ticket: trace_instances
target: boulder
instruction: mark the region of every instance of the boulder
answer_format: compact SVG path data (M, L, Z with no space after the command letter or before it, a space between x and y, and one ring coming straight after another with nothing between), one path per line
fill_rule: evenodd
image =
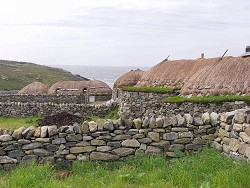
M53 144L57 145L66 143L66 142L65 138L59 138L52 140L52 144Z
M70 142L77 141L81 141L83 137L82 136L81 134L69 134L66 136L66 140Z
M141 129L142 127L142 120L139 118L135 119L134 118L133 122L136 129Z
M122 146L125 147L130 147L134 148L138 147L139 148L140 147L140 143L135 139L128 139L130 140L126 140L122 142Z
M159 133L155 132L149 132L148 135L149 138L153 140L151 141L159 142L160 141L160 137Z
M144 117L142 127L144 128L148 128L149 126L149 120L148 116L145 116L145 119Z
M219 114L218 114L214 112L213 111L210 115L211 126L212 125L213 126L217 125L219 117Z
M97 131L97 127L98 128L96 123L94 121L90 121L89 124L89 130L90 132L94 132Z
M103 152L111 151L113 149L109 146L98 146L96 149L96 151Z
M164 121L162 117L158 117L157 119L156 117L156 128L162 128L163 126Z
M193 121L193 117L189 114L184 114L184 117L187 125L192 125Z
M89 125L88 121L84 121L81 127L82 132L85 134L89 132Z
M74 132L77 134L81 134L82 133L81 126L76 122L75 122L72 127L73 127Z
M203 121L205 125L209 125L211 122L210 116L208 112L207 112L203 114L202 115L202 121Z
M150 129L151 128L155 128L156 126L156 121L153 115L150 119L149 124Z
M174 132L169 132L171 133L166 133L163 135L163 139L166 140L174 140L178 138L179 137L178 133Z
M13 137L9 135L1 135L0 138L0 142L5 142L13 140Z
M136 149L128 148L116 148L118 149L114 149L113 152L117 155L123 157L134 154L135 150Z
M158 155L162 153L162 149L159 148L154 146L148 146L147 151L146 149L145 154L150 155Z
M105 121L103 128L108 131L113 131L114 130L114 126L112 121L108 119L108 120Z
M31 126L32 127L29 127L22 132L23 137L27 138L25 139L30 139L34 134L35 130L35 127Z
M22 133L25 129L25 127L21 127L17 129L13 132L12 137L17 140L22 138Z
M83 146L81 147L71 147L70 149L70 153L75 154L82 153L86 153L91 152L96 150L96 147L92 146Z
M118 160L119 158L119 156L113 154L100 152L92 152L90 155L90 160L106 161L111 161Z
M55 125L51 126L48 126L48 133L49 137L50 137L57 134L57 126Z
M13 164L17 163L17 160L7 156L0 156L0 164Z
M37 127L35 130L34 135L34 137L38 137L37 138L41 136L41 127Z
M43 147L43 144L38 142L34 142L34 143L27 144L22 146L22 149L25 150L29 150Z
M47 137L47 134L48 126L42 126L41 129L41 137L43 138Z
M185 118L183 117L179 114L176 116L177 122L177 126L181 126L185 125Z

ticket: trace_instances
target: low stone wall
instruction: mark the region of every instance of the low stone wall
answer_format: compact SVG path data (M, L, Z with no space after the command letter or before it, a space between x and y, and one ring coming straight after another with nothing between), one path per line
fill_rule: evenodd
M16 130L0 130L0 167L7 170L19 163L28 163L34 160L43 162L52 161L68 161L79 160L83 161L90 160L110 161L122 159L129 156L157 155L161 154L176 158L176 150L185 151L196 151L200 150L209 142L215 141L216 148L221 151L230 152L230 151L242 153L242 158L250 159L249 130L249 125L243 124L250 121L249 110L245 110L243 118L241 113L236 112L222 115L212 112L211 114L207 113L194 117L189 114L181 115L174 115L168 118L165 117L136 119L131 120L127 119L111 120L92 122L85 122L81 125L75 123L71 126L63 126L59 128L55 126L32 127L26 128L22 127ZM230 119L235 123L228 125ZM235 134L231 134L232 130ZM239 147L244 144L244 147Z
M141 118L145 116L155 116L168 114L166 116L176 114L174 115L180 114L182 115L186 113L190 113L192 115L199 115L206 112L214 112L219 113L232 111L237 109L244 108L249 105L241 101L235 102L226 102L222 104L216 104L212 103L206 104L198 104L187 102L180 104L167 103L163 102L164 98L175 95L177 94L162 94L152 93L138 92L120 91L119 96L120 94L119 100L121 116L129 118Z
M250 109L241 109L243 110L238 110L231 112L229 112L222 114L220 119L221 121L216 133L217 137L214 142L214 145L216 149L223 153L231 156L236 159L241 160L245 158L248 158L249 163L250 161Z
M116 106L116 104L111 105L113 106L99 105L75 104L75 103L58 104L50 103L27 103L15 102L1 103L0 101L0 116L7 117L25 117L37 115L52 115L63 112L67 112L73 114L77 113L84 117L89 116L96 116L105 117L110 110Z
M67 103L84 104L86 103L86 97L83 95L1 95L0 98L0 102L12 102L31 103L49 103L49 102L57 104Z

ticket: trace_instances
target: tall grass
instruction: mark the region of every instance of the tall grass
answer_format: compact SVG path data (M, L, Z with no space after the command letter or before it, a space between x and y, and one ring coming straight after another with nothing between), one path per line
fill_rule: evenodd
M20 166L16 169L10 172L0 172L0 187L4 188L11 187L18 187L55 188L70 187L74 188L81 187L112 187L122 188L139 187L154 187L159 188L164 187L181 187L185 188L190 187L220 187L222 188L249 187L250 175L250 166L243 162L236 162L229 158L223 156L213 149L205 149L200 153L190 155L192 156L170 160L163 157L154 157L132 158L122 161L105 163L107 162L74 162L72 166L67 170L61 170L45 164L41 165L33 164L29 166L25 167Z
M12 130L22 127L22 126L27 127L32 126L36 126L38 125L36 121L40 118L42 117L40 116L33 116L31 117L20 118L14 117L0 117L0 128L7 130Z

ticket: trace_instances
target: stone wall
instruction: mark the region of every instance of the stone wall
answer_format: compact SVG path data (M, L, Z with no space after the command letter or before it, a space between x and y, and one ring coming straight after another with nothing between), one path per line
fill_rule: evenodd
M49 103L60 104L67 103L82 104L86 104L88 101L89 100L87 96L87 99L86 96L82 94L76 95L65 95L54 94L50 95L0 95L0 102L12 102L31 103ZM106 95L96 95L95 98L96 101L107 101L111 99L111 95L110 95L104 94Z
M28 103L14 102L10 102L4 103L0 102L0 116L7 117L25 117L37 115L53 115L62 112L67 112L73 114L78 113L82 116L84 117L89 116L96 116L105 117L110 110L116 106L116 103L111 106L101 105L79 104L71 103L67 104L41 103Z
M28 163L33 160L40 161L56 161L58 160L68 162L75 160L82 160L80 161L93 160L110 161L122 159L129 156L157 155L161 154L176 157L176 151L197 151L201 149L209 142L215 141L216 148L222 151L222 146L225 153L230 151L242 153L242 157L249 160L250 159L249 128L249 124L244 124L250 122L250 109L244 111L244 115L240 112L227 113L222 115L212 112L211 114L207 113L195 117L189 114L180 114L172 116L168 118L165 117L136 119L131 120L127 119L111 120L92 122L85 122L81 125L72 122L73 126L63 126L59 128L55 126L32 127L26 128L22 127L14 131L10 130L0 130L0 166L7 170L19 163Z
M249 162L250 160L250 109L242 109L234 111L230 112L224 113L221 116L220 121L220 125L219 125L216 133L217 137L214 142L214 145L216 149L223 153L231 156L236 159L241 160L247 157Z
M0 102L12 102L31 103L49 103L49 102L57 104L67 103L84 104L86 103L86 97L83 95L1 95L0 98Z
M164 98L175 95L177 94L163 94L151 93L137 92L119 91L119 100L121 116L129 118L140 118L144 116L152 116L165 115L182 114L189 113L192 115L200 115L201 113L210 112L208 113L214 112L218 113L227 112L246 107L249 105L241 101L235 102L226 102L222 104L217 105L212 103L206 104L198 104L187 102L181 104L177 104L167 103L163 102Z

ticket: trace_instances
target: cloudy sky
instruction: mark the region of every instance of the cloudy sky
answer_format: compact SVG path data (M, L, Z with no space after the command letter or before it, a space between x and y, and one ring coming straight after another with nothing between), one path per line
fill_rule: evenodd
M246 45L250 45L250 1L246 0L135 0L0 0L0 59L24 61L47 65L104 65L127 66L151 66L158 63L170 55L170 59L188 59L199 58L202 51L207 58L220 56L229 48L228 55L239 56L244 52Z

